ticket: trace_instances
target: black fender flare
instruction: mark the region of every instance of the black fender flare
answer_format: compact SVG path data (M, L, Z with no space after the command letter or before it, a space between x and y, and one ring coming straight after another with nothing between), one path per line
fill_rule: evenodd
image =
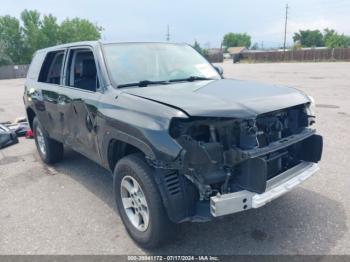
M137 148L142 152L143 152L146 157L147 158L151 160L155 160L156 156L154 152L150 146L141 140L133 136L121 131L112 129L112 130L106 132L104 136L103 135L102 148L102 153L103 165L104 165L110 169L109 167L108 160L108 148L112 140L115 140L123 142L131 145Z

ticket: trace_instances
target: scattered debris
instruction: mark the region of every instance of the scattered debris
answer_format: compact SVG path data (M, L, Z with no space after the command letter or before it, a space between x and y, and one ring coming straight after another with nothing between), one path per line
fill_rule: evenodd
M4 125L0 124L0 149L5 147L11 145L18 143L18 139L16 134L15 132L10 130L9 128Z
M27 131L25 135L26 138L28 139L33 138L33 133L31 129L27 130Z
M33 138L33 134L31 130L30 126L26 118L24 117L17 117L13 123L9 121L1 123L0 124L0 149L4 147L18 143L18 137L23 136L27 138Z
M27 121L26 117L22 117L24 116L20 117L19 117L15 119L14 123L20 123L27 122Z
M8 124L6 125L10 130L15 132L17 136L25 136L26 132L31 129L28 122L20 122L18 123L12 124Z
M13 123L9 121L1 123L0 124L4 125L5 126L12 131L16 133L17 136L25 136L27 131L31 129L30 128L29 123L28 123L26 118L24 117L17 117Z

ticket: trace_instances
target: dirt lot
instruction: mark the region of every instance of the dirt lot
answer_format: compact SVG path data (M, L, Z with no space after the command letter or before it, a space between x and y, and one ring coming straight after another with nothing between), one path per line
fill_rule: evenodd
M226 77L293 86L300 89L313 96L317 103L317 129L324 137L324 154L320 172L298 188L286 195L259 209L233 215L207 223L182 225L178 237L174 243L152 252L154 254L325 254L350 254L350 199L349 195L350 181L349 171L350 167L350 63L340 63L240 64L234 65L229 62L223 64ZM33 140L21 139L19 144L0 150L0 254L136 254L151 253L137 247L127 235L117 213L112 195L112 179L109 173L77 153L67 150L65 160L51 168L42 164L36 152ZM24 80L0 80L0 122L13 119L24 114L22 96Z

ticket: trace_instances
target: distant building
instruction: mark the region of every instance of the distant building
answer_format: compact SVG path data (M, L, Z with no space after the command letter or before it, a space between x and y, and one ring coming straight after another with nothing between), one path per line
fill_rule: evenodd
M244 47L231 47L227 49L228 52L231 56L232 57L235 55L240 54L247 50L247 48L243 46Z
M242 53L248 50L247 49L244 45L243 47L231 47L227 49L228 52L233 60L234 63L239 62L242 56Z

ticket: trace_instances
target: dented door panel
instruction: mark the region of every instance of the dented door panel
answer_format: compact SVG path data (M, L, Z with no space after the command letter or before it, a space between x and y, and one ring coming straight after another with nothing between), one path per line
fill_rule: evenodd
M99 143L98 144L97 133L99 132L99 128L97 124L97 120L99 101L101 93L97 92L90 92L69 87L65 87L66 106L67 117L63 127L63 131L65 144L95 161L100 162Z

